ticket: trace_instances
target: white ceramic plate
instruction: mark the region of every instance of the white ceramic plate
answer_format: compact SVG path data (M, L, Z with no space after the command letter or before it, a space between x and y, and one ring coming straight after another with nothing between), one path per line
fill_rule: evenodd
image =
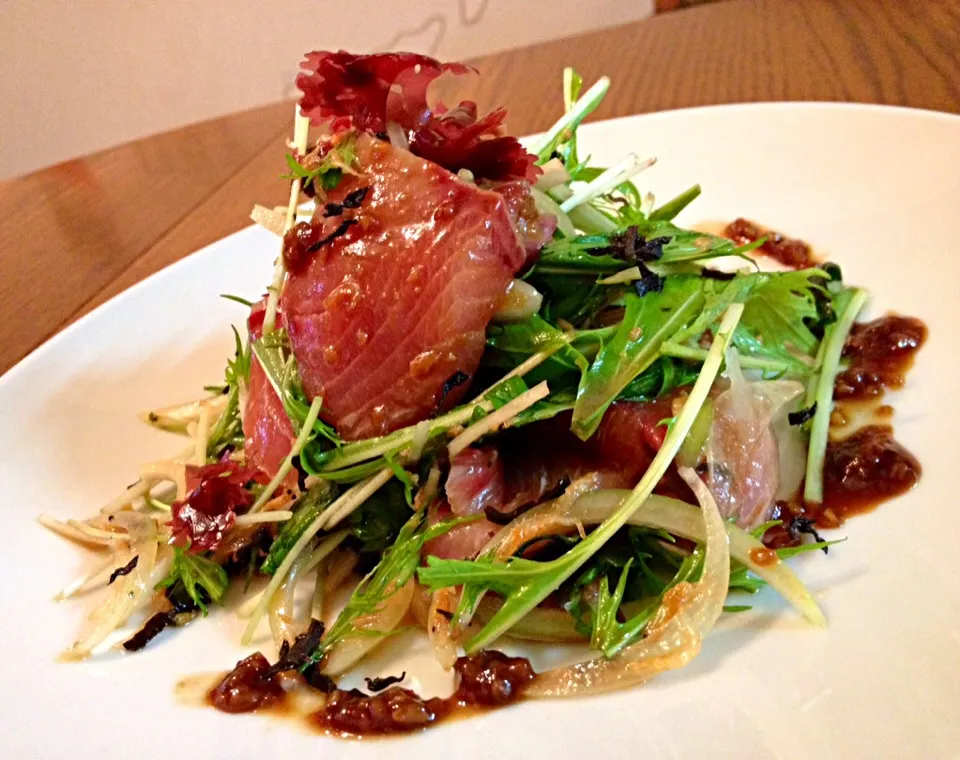
M139 462L171 454L181 443L137 422L138 410L192 398L204 382L217 382L233 340L227 325L244 320L240 307L217 297L224 292L255 298L268 280L277 240L259 229L246 229L153 276L71 326L0 379L0 512L7 537L0 555L0 756L7 758L215 758L429 756L483 757L806 758L960 758L960 586L955 558L960 536L956 499L957 382L960 306L955 298L960 248L960 119L935 113L864 106L773 104L696 109L605 122L583 128L582 142L603 163L632 150L660 158L642 181L663 200L699 181L705 191L681 221L691 223L745 216L810 241L820 253L842 264L847 280L871 288L875 311L894 310L924 318L931 332L906 390L895 399L897 436L918 455L926 470L917 490L846 526L850 541L829 554L803 557L798 570L821 599L831 624L827 630L811 630L771 595L759 595L754 612L723 618L694 664L627 693L579 700L529 703L394 741L340 743L274 718L226 715L176 702L173 686L182 676L230 667L241 655L238 623L227 613L166 635L136 656L109 655L81 664L55 664L54 655L71 642L88 607L82 601L55 604L50 597L91 560L37 525L37 513L84 517L133 479Z

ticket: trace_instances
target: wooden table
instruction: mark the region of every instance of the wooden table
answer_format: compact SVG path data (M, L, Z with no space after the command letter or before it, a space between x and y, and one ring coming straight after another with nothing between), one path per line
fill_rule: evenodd
M520 134L545 129L561 109L560 71L564 65L574 65L589 82L606 73L614 84L596 119L695 105L745 101L798 100L863 101L960 112L960 0L729 0L595 33L490 56L474 61L482 76L457 86L483 107L507 106L511 131ZM176 130L71 161L0 185L0 373L70 322L148 275L199 248L248 224L252 203L284 204L288 184L282 181L284 142L292 127L293 106L287 102Z

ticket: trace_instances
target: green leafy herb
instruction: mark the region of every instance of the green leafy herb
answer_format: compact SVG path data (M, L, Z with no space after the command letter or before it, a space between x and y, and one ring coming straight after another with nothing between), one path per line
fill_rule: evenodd
M652 212L649 217L650 221L671 221L685 208L701 194L701 186L698 184L693 186L676 197L658 208Z
M230 294L220 294L220 297L240 304L249 308L254 306L254 302L236 295Z
M558 323L561 319L579 328L619 295L615 288L598 284L596 275L589 272L579 275L560 274L552 275L533 270L527 279L544 295L544 301L540 313L549 322Z
M157 590L171 588L177 583L181 584L189 597L202 611L205 616L208 612L207 603L219 603L227 588L229 582L226 570L211 560L199 555L189 553L181 547L174 547L174 557L170 574L156 585Z
M241 448L245 444L239 407L240 387L249 381L250 361L250 348L244 346L238 331L233 327L235 342L234 357L228 361L225 373L225 390L228 396L226 407L209 433L207 448L207 457L211 460L217 460L228 447Z
M636 377L649 368L658 357L661 344L691 320L703 307L702 281L694 277L675 277L667 280L661 293L648 293L642 298L630 292L624 295L626 310L617 332L602 348L581 381L573 414L572 430L582 439L587 439L595 432L607 408Z
M294 516L284 523L273 542L261 567L263 573L271 575L275 573L289 552L306 530L315 520L339 495L339 488L323 480L309 489L293 506Z
M510 370L531 356L541 351L559 346L544 363L526 378L528 384L535 384L542 380L554 380L565 375L571 375L578 379L581 372L587 368L587 360L580 351L570 345L564 333L540 316L535 315L526 321L507 325L494 325L487 329L487 347L493 350L484 357L484 361Z
M609 89L609 79L603 78L588 89L586 93L569 107L565 113L537 142L532 148L532 152L538 156L538 163L545 163L560 145L570 140L575 133L578 126L591 112L597 108ZM571 94L575 90L579 92L580 83L574 84L574 77L579 78L573 71L570 78L571 82L569 90Z
M695 365L665 356L661 356L647 369L634 378L621 392L618 398L623 400L636 401L650 401L669 392L673 389L691 384L696 378L699 373L699 364ZM698 354L698 358L701 363L706 354L705 349L702 355Z
M775 347L781 347L781 356L789 345L809 356L815 351L820 342L807 325L807 320L816 320L818 316L815 290L827 295L820 282L827 274L818 268L760 276L762 280L746 300L742 324L743 331L759 338L768 353ZM744 345L742 338L739 348Z
M388 483L380 489L346 519L342 525L359 541L361 553L374 553L383 551L393 544L410 515L410 509L405 499L404 486L395 480Z
M463 584L463 600L472 605L487 591L492 591L504 597L504 602L498 611L465 646L468 653L475 652L501 635L569 578L624 526L632 513L648 498L674 458L711 388L721 365L723 353L731 340L733 330L742 312L742 305L736 304L730 306L719 328L710 352L679 416L640 482L614 513L599 526L585 539L559 558L546 562L538 562L516 557L497 563L490 557L482 557L475 561L444 560L433 557L428 558L428 567L419 570L419 580L432 589Z
M336 643L353 635L369 635L369 632L360 633L355 630L354 623L359 617L373 613L391 596L413 578L420 561L420 554L424 544L464 522L464 519L450 520L427 527L425 509L414 513L404 524L392 545L387 548L378 564L358 585L343 609L311 657L309 665L318 662Z
M413 476L390 454L384 456L387 465L393 472L397 480L402 484L405 499L407 504L412 508L413 504L414 491L416 487L416 482Z
M300 178L304 189L311 185L315 188L325 191L333 190L340 182L344 173L355 173L356 153L355 149L356 137L352 132L346 136L328 150L324 156L317 161L316 165L309 168L301 164L294 155L288 153L285 157L289 172L280 178L291 180Z
M252 349L261 365L268 380L282 402L295 434L299 434L309 415L312 402L308 400L303 389L295 357L289 347L289 339L283 329L275 331L253 343ZM343 441L332 426L317 418L313 424L313 437L304 448L300 459L305 463L320 450L342 445Z
M811 503L821 503L823 499L823 467L829 431L829 422L833 407L833 390L846 338L857 316L868 300L867 291L843 291L837 299L842 305L839 320L827 327L823 342L823 362L816 379L814 402L818 407L811 424L804 489L804 501Z

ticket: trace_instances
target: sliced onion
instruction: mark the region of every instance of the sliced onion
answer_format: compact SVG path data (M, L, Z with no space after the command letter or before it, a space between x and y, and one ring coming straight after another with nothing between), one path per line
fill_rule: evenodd
M560 185L563 185L570 181L570 176L565 167L562 161L556 158L551 158L543 164L541 168L543 173L538 177L535 188L544 192Z
M507 287L503 298L493 318L495 322L502 323L522 322L529 319L539 311L543 301L543 296L534 286L520 279L514 279Z
M496 550L498 557L509 556L520 546L533 538L574 530L583 525L599 524L617 509L630 492L626 490L606 489L586 493L573 501L558 500L536 507L510 523L492 540L490 548ZM822 627L827 623L815 599L786 563L778 561L771 564L758 564L752 557L764 549L763 544L746 531L728 523L726 527L729 538L731 556L769 584L809 622ZM702 510L678 500L653 494L629 517L628 524L665 530L672 534L702 543L705 539Z
M338 590L353 572L359 562L359 555L354 551L347 549L338 549L332 552L327 561L327 574L325 586L325 593L330 596Z
M537 607L531 611L506 632L506 636L515 639L551 643L573 643L586 641L588 637L576 630L574 618L565 610L558 608L545 608ZM481 600L473 617L473 624L481 627L496 614L502 604L501 600L487 596Z
M710 631L722 612L729 582L730 554L725 526L710 492L692 470L684 468L680 472L702 504L703 531L706 537L704 569L700 581L695 584L681 582L667 592L643 639L627 647L610 660L602 656L572 666L553 669L538 676L525 693L534 697L564 697L612 691L643 683L659 673L685 666L699 653L703 637Z
M525 544L540 536L549 535L565 529L581 527L583 523L573 514L575 506L582 497L603 488L604 480L606 476L600 473L589 473L573 481L557 499L545 503L527 512L500 530L483 548L479 554L484 555L490 552L495 552L497 558L504 559L512 556ZM618 494L629 493L617 491Z
M157 557L159 546L155 520L131 511L116 514L116 522L126 529L130 538L130 552L138 557L137 566L128 574L117 578L106 601L90 618L94 628L62 654L61 660L78 660L86 658L111 633L124 625L144 597L153 592L153 585L150 581Z
M306 566L310 558L310 553L304 551L293 564L283 583L271 599L268 609L268 619L275 646L279 652L284 641L292 643L300 633L305 631L309 623L309 606L298 612L295 605L295 596L297 583L305 572Z
M426 631L436 659L445 670L451 670L458 656L458 648L453 632L452 618L447 617L439 611L444 610L454 613L459 598L452 588L445 588L432 593L426 587L417 585L411 603L410 611L418 624Z
M713 402L713 418L705 448L708 467L707 483L724 518L735 518L738 525L750 529L770 519L781 480L780 466L781 454L773 424L776 419L785 415L789 405L804 392L804 386L800 382L785 380L750 382L743 376L736 351L731 348L726 351L726 373L730 380L730 387L719 395Z
M359 618L355 622L355 627L360 633L348 637L334 645L324 662L323 671L336 677L348 670L384 640L385 636L400 624L410 607L414 592L414 582L411 580L395 592L388 595L376 612Z
M168 407L142 412L138 417L144 422L163 431L185 434L189 423L200 421L201 413L205 411L209 414L209 424L214 425L228 405L228 396L219 392L215 395Z
M452 615L456 608L457 597L451 588L444 588L432 593L427 616L427 633L438 661L445 670L450 670L454 666L458 654L456 642L453 636L452 623Z
M326 557L319 559L316 565L316 575L314 589L311 602L311 617L316 620L322 622L326 621L324 606L326 597L324 589L326 574Z
M75 595L84 593L106 583L113 570L118 567L122 567L128 563L132 557L126 552L117 551L113 553L87 573L76 579L63 589L54 597L55 601L62 601Z

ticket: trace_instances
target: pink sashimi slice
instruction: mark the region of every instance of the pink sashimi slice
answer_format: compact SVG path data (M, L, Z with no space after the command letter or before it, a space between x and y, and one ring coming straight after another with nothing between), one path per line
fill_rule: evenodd
M502 301L506 287L526 260L502 196L462 181L445 169L376 139L361 134L355 146L362 176L347 174L325 202L345 205L340 212L320 202L309 231L300 225L288 234L288 246L296 252L281 302L291 343L308 397L323 396L324 417L345 439L354 440L384 434L428 417L437 411L445 382L459 371L473 377L484 349L486 326ZM467 389L466 382L444 399L450 405ZM363 196L359 204L345 204L345 199ZM327 240L345 222L348 228Z
M274 390L256 356L252 354L248 390L243 413L244 449L248 466L261 470L272 478L277 472L281 464L290 452L295 438L292 426L281 400ZM265 303L265 299L254 305L248 321L251 343L261 336ZM292 472L287 484L296 483L296 473Z

